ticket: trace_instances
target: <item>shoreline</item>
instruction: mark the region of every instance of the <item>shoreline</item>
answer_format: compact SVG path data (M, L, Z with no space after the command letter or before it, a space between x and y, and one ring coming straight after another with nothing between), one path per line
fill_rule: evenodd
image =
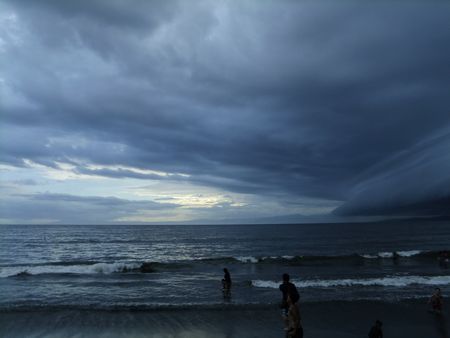
M42 309L38 311L12 311L0 312L0 337L103 337L120 338L124 337L183 338L189 337L196 338L216 337L269 338L284 337L280 312L275 304L265 307L240 307L226 306L222 309L195 308L165 309L158 311L138 311L70 310L55 311ZM427 303L422 299L397 302L369 301L335 301L311 303L300 303L300 307L305 337L326 338L347 338L366 337L371 326L376 319L383 321L383 330L386 337L405 338L415 337L422 338L449 338L449 322L450 314L444 303L444 311L442 316L429 313Z

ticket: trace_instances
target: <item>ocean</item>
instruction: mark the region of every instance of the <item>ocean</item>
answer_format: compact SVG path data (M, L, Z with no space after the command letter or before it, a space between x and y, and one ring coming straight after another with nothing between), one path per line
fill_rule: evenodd
M129 321L142 321L138 317L152 312L152 320L158 322L175 311L180 318L184 312L193 320L202 313L220 319L224 312L240 311L251 320L252 314L262 310L278 314L277 307L282 296L278 288L283 273L289 273L301 296L300 304L325 304L379 302L404 304L413 301L425 302L437 286L446 296L450 293L450 264L441 253L450 249L450 228L449 221L418 220L371 223L276 225L8 225L0 225L0 318L0 337L29 336L52 336L52 320L48 323L47 331L33 331L33 327L43 326L43 314L64 314L59 326L69 325L77 318L108 313L108 318L118 326L121 321L111 318L120 313L135 313ZM230 297L222 293L221 282L225 266L230 271L233 283ZM263 325L271 325L265 336L270 337L278 328L275 321L265 320ZM150 325L145 327L146 332L170 330ZM27 321L20 320L28 313ZM193 337L203 335L197 332ZM86 331L82 336L90 336Z

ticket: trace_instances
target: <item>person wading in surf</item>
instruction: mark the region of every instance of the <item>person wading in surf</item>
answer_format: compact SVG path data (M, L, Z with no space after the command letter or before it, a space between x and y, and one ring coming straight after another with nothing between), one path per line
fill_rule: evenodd
M436 314L440 314L442 313L443 299L440 288L436 288L435 291L435 292L431 297L428 303L431 304L432 310L432 312L435 312Z
M223 269L224 273L224 276L222 280L222 288L224 296L225 297L230 297L231 289L232 282L230 274L227 268L225 268Z
M286 336L289 338L303 338L303 328L301 324L301 318L298 304L293 302L292 297L289 293L287 299L288 310L287 315L287 321Z
M289 274L285 273L282 276L283 282L284 283L280 284L279 288L282 293L282 301L279 308L283 309L283 314L287 316L288 309L287 298L289 294L293 303L297 303L300 297L296 287L293 283L290 282L290 278Z

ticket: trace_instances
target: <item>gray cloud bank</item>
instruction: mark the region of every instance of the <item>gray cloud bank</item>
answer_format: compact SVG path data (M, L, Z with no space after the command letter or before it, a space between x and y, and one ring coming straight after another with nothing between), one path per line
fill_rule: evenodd
M65 223L78 224L106 224L111 223L113 219L117 222L131 215L137 215L154 211L169 210L175 208L174 205L144 201L135 201L122 199L111 197L98 197L96 196L84 197L67 194L38 193L30 195L11 195L7 200L3 200L0 204L0 212L1 218L8 220L15 220L19 222L27 223L31 220L41 223L47 223L60 222L62 219Z
M263 194L270 198L313 198L342 201L342 206L333 212L339 216L448 215L450 190L450 76L450 5L444 1L388 2L198 1L47 1L5 1L1 2L0 57L1 163L25 167L24 158L51 167L61 163L72 163L77 173L158 180L165 178L129 171L92 170L86 165L122 166L174 173L172 178L246 194Z

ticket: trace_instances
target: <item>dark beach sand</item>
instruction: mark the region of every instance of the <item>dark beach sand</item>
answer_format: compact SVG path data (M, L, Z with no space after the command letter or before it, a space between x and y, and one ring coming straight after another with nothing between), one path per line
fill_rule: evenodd
M253 307L228 306L224 308L200 308L130 311L52 310L0 312L0 337L124 337L183 338L188 337L197 338L212 337L216 338L235 337L265 337L269 338L284 337L279 309L275 306ZM388 303L371 301L308 303L301 306L305 337L326 338L347 338L366 337L372 323L378 318L383 321L385 337L407 338L439 338L448 337L449 327L448 322L449 312L445 311L442 317L427 312L426 302L422 300L397 303Z

